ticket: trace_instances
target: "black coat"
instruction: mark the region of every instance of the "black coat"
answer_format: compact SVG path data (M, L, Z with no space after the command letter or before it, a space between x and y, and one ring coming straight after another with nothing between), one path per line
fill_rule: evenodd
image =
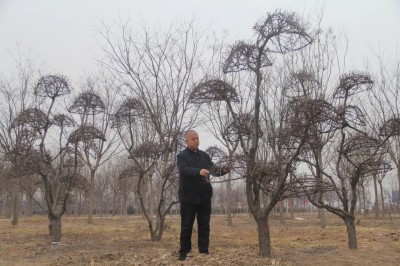
M193 204L200 204L206 200L210 200L212 196L212 187L210 183L206 179L206 178L200 175L200 169L206 169L210 170L214 165L209 155L203 151L197 149L196 151L192 151L187 148L177 155L177 164L179 171L179 198L180 202L184 203Z

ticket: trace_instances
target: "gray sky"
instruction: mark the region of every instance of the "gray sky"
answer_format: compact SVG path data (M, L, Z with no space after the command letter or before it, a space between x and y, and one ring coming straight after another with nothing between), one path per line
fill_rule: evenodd
M400 53L397 50L400 45L400 0L329 0L325 1L309 0L165 0L25 0L0 0L0 74L6 74L14 69L13 57L18 57L18 48L23 56L29 52L33 58L38 58L39 62L45 62L46 69L76 79L85 71L90 72L94 70L94 59L99 50L95 37L100 28L100 21L111 22L120 18L125 22L128 18L134 23L144 23L150 26L173 23L171 21L195 17L196 22L203 28L212 27L219 34L226 30L230 40L247 39L252 36L252 27L258 19L267 13L279 8L297 12L306 16L310 15L315 18L315 11L325 5L324 26L332 26L336 32L345 32L350 41L347 69L363 68L367 58L372 58L375 53L381 53L387 59L393 58Z

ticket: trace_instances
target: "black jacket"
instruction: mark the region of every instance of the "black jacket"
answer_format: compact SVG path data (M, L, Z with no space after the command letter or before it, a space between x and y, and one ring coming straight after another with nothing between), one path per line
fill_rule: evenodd
M179 171L179 198L180 202L184 203L195 204L200 204L206 200L210 200L212 196L212 186L204 177L200 175L200 169L206 169L210 170L214 165L209 155L203 151L197 149L196 151L192 151L187 148L177 155L177 164Z

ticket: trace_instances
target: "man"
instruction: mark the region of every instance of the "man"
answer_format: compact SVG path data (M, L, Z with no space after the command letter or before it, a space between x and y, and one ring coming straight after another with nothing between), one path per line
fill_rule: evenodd
M198 235L198 246L200 254L208 254L210 227L212 187L209 181L210 170L211 174L220 176L228 173L231 169L218 169L218 171L212 170L213 164L209 155L203 151L198 149L199 145L199 140L198 133L194 130L190 130L185 133L185 142L188 147L177 155L177 164L179 171L179 197L181 208L181 226L180 243L179 260L185 260L188 254L191 250L191 239L194 220L197 215Z

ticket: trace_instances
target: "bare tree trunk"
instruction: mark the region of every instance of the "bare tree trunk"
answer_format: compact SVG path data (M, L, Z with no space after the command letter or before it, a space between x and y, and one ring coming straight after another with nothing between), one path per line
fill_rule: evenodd
M230 171L228 174L228 180L226 184L227 195L226 196L226 211L228 223L228 226L232 226L233 225L232 218L232 186L231 181L232 175Z
M359 188L357 191L357 202L356 211L360 216L362 213L362 207L363 209L362 202L361 192Z
M366 203L366 199L365 188L364 186L361 186L362 193L362 197L364 210L364 217L367 217L368 212L368 208Z
M151 220L153 219L154 215L154 194L155 196L153 185L153 179L152 175L150 176L149 177L150 193L149 197L150 197L149 215Z
M15 182L15 184L13 186L12 206L12 219L11 223L13 226L17 226L19 222L20 206L20 197L19 186L18 182Z
M268 218L266 217L257 217L256 220L258 231L259 251L259 255L262 257L269 257L270 259L271 255L272 257L271 250L270 231Z
M326 223L325 212L323 208L318 208L317 213L318 211L318 217L320 222L320 226L322 229L326 228ZM322 188L323 187L319 187L318 197L318 201L322 204L323 204L324 197L324 192ZM320 166L321 165L322 165L323 160L322 157L322 149L318 149L317 154L317 158ZM322 184L323 179L323 175L319 168L318 170L317 168L317 180Z
M117 196L116 191L113 196L112 209L112 216L114 217L116 215L117 205Z
M82 195L83 194L79 193L79 202L78 207L79 205L78 212L78 216L81 216L82 212L83 214L82 205Z
M159 217L157 217L156 225L155 227L157 228L153 228L153 223L149 221L148 220L149 230L151 234L151 241L156 242L161 240L163 234L164 228L164 224L165 220Z
M384 197L383 190L382 181L378 181L380 189L380 193L382 206L382 217L385 217L385 206Z
M294 201L291 197L289 200L288 198L288 209L290 213L290 217L293 221L294 217Z
M99 214L102 218L104 212L103 207L103 193L101 193L99 200L99 206L98 211L99 209Z
M280 221L282 224L285 223L285 220L284 217L285 219L284 215L285 217L284 212L284 203L283 201L279 201L278 206L279 207Z
M73 214L74 212L74 217L77 217L78 216L79 200L79 195L80 194L76 193L74 199L74 204L73 202L74 208Z
M50 217L49 233L52 235L52 243L55 244L59 244L61 241L61 218L56 217L52 216L54 217Z
M397 168L397 172L398 184L398 191L397 195L398 195L397 199L398 203L397 201L398 206L400 203L400 159L399 157L397 164L396 163Z
M26 214L28 217L32 217L33 213L33 195L30 195L26 194L27 200L27 210Z
M354 217L345 217L343 219L346 225L347 232L348 238L348 246L350 250L358 249L357 248L357 244L356 231L354 221Z
M89 197L89 201L88 218L88 224L93 224L93 220L94 202L94 195L95 181L94 183L95 172L91 170L90 173L90 184Z
M121 212L122 216L126 216L127 214L127 209L128 195L126 194L123 195L123 200L121 208Z
M5 217L7 217L8 198L7 194L4 198L3 205L2 203L1 215Z
M378 219L379 219L379 203L378 196L377 179L376 174L373 174L373 178L374 192L375 197L374 206L375 218Z

